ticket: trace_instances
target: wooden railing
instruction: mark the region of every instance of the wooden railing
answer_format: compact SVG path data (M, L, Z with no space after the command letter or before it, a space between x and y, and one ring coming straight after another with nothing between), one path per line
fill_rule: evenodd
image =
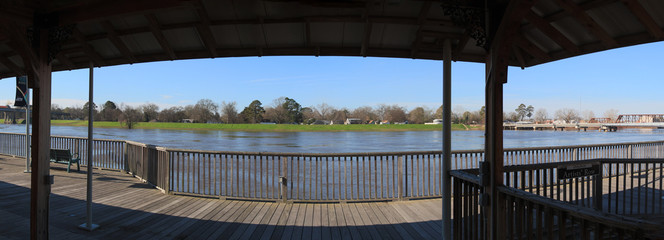
M128 141L94 139L94 167L113 169L129 172L169 193L208 196L214 197L279 201L307 201L330 202L396 200L441 197L441 151L418 152L314 154L238 152L189 150L164 148ZM623 144L612 144L556 147L506 149L504 157L509 182L505 185L528 190L534 185L548 184L553 170L540 169L536 171L525 169L519 170L521 164L535 164L542 165L596 158L655 158L664 156L664 141ZM0 154L25 156L25 134L0 133ZM87 138L53 136L51 142L53 148L64 148L81 154L83 164L87 164ZM484 156L482 151L452 151L452 169L475 169ZM625 166L615 164L611 167L605 164L604 171L611 174L625 173ZM586 200L593 195L580 195L573 200ZM531 188L535 193L543 195L537 192L539 188ZM570 184L557 184L562 187ZM635 168L647 166L634 165ZM588 183L585 179L579 183Z
M508 166L504 168L504 186L499 188L501 206L505 206L505 219L498 221L505 224L498 229L505 229L506 239L539 239L545 238L566 239L571 235L588 239L589 234L614 239L642 239L644 233L662 227L648 221L648 216L654 218L661 215L664 211L664 159L600 159ZM479 184L478 169L452 170L454 234L459 239L475 239L478 233L482 233L483 220L481 215L480 196L483 189ZM594 166L598 166L599 174L559 179L559 171L570 166Z
M505 218L498 221L502 226L498 227L506 239L647 239L645 234L658 230L662 226L633 218L612 214L603 213L589 208L578 207L564 202L556 201L517 189L508 187L499 187L498 192L501 206L505 206Z
M171 166L170 186L172 192L199 195L210 195L231 198L271 200L316 201L356 201L424 198L441 196L440 175L440 152L379 153L363 154L352 153L346 154L312 154L224 152L166 149L169 155Z

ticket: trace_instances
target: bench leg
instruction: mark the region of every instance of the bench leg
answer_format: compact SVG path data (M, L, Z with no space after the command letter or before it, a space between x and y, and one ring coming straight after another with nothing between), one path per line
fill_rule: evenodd
M77 172L80 172L80 160L79 160L76 162L77 166Z

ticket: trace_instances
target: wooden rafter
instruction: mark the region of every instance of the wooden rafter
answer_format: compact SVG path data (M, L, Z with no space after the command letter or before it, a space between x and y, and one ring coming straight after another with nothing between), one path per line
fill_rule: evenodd
M613 48L619 46L615 39L611 36L591 17L586 13L584 9L580 7L575 3L570 0L555 0L555 2L578 21L582 25L588 30L594 34L605 46L609 48Z
M454 49L453 52L452 57L454 61L458 61L460 55L470 39L470 35L468 33L464 33L462 38L460 38L457 45Z
M305 32L305 47L310 47L311 45L311 24L309 20L307 19L306 19L304 28Z
M151 32L158 42L162 48L166 53L171 60L173 60L177 59L177 56L168 42L163 33L160 29L160 25L154 14L148 14L144 17L146 17L149 23Z
M524 69L526 65L526 63L523 54L517 46L514 45L512 46L513 54L516 58L520 65L521 69Z
M621 0L639 20L646 28L651 35L658 39L664 39L664 31L658 25L643 6L636 0Z
M9 40L8 45L12 47L21 57L23 61L24 65L24 73L31 72L35 74L35 78L37 79L41 76L38 76L39 72L37 68L33 63L37 62L38 57L28 40L25 32L20 30L24 28L12 23L8 23L10 24L0 26L1 30L8 34Z
M591 0L581 3L579 3L578 6L585 11L601 7L617 2L619 0ZM564 9L547 15L543 17L545 20L551 23L562 19L568 16L568 14Z
M309 22L311 23L324 22L341 22L362 23L366 23L366 19L364 19L360 16L341 16L337 17L327 16L312 16L308 17L304 17L277 19L272 19L266 18L262 20L263 24L289 24ZM390 24L417 25L417 18L394 17L370 16L368 20L370 24ZM262 21L256 17L251 19L229 20L210 20L210 26L213 27L218 26L259 24ZM185 22L169 24L161 24L161 31L196 27L199 21L191 21L189 22ZM149 26L142 27L138 27L116 30L118 36L123 36L147 32L151 32ZM426 26L432 26L451 25L451 23L443 20L438 20L426 19L422 24ZM108 37L106 33L97 33L85 37L89 40L96 40Z
M10 60L7 56L0 56L0 64L4 65L5 66L15 73L18 76L25 75L25 73L24 69L21 68Z
M53 10L60 14L60 23L65 24L78 23L91 20L107 18L113 16L124 15L132 13L137 13L154 11L158 10L185 6L191 0L116 0L112 1L89 1L92 3L86 4L80 4L72 7L56 9Z
M74 69L74 65L62 51L56 55L56 60L57 58L59 62L69 70L73 70Z
M516 43L519 47L527 52L531 55L536 58L541 59L544 61L551 61L552 59L545 51L541 49L524 37L523 36L521 37L517 37L514 39Z
M82 46L83 50L90 60L91 61L93 62L95 66L102 66L106 65L102 57L94 50L92 46L90 46L86 40L85 36L76 28L74 28L72 33L74 38L78 41L78 43Z
M411 45L411 57L414 58L419 50L419 47L421 43L422 38L422 34L423 28L424 28L423 23L426 18L429 11L431 7L431 2L424 2L420 10L418 17L418 29L416 33L415 39Z
M367 20L364 25L364 35L362 39L361 53L360 55L364 57L366 57L368 53L367 52L369 51L369 47L371 38L372 28L373 30L373 24L369 21L368 17Z
M210 53L211 57L217 57L218 53L217 52L217 44L212 33L211 28L210 30L211 25L209 16L203 7L199 5L196 9L198 15L201 22L195 24L196 28L203 43Z
M539 16L531 10L525 16L528 21L534 25L547 36L555 42L560 46L566 50L570 52L576 53L580 51L576 44L570 40L548 22Z
M105 20L101 22L102 27L105 29L108 35L108 38L119 52L124 56L128 58L131 63L133 63L137 62L137 61L134 55L129 49L126 45L117 34L114 28L110 22Z

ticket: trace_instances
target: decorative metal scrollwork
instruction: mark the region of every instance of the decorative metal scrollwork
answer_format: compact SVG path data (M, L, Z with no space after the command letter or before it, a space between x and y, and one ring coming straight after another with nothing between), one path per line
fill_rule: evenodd
M27 32L27 36L30 43L34 49L38 49L39 45L40 34L39 31L35 31L35 28L48 28L48 63L50 64L52 60L56 58L61 49L63 43L70 38L76 25L72 24L64 26L58 26L57 21L57 15L43 15L41 16L35 16L35 26L28 27Z
M476 45L485 49L488 50L489 45L487 41L487 34L485 28L485 11L482 7L472 6L468 0L443 0L441 6L443 10L443 14L450 17L453 23L458 26L464 27L469 35L476 40Z

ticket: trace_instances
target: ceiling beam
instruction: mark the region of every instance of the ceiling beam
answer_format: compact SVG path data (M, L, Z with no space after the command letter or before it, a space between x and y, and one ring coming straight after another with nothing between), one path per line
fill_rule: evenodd
M368 3L364 10L363 16L362 17L364 20L363 32L363 36L360 51L360 55L364 57L366 57L369 48L371 35L372 31L373 25L369 17L369 12Z
M314 16L310 17L304 17L281 19L263 19L263 24L280 24L314 22L344 22L365 23L367 20L357 16L343 16L339 17L323 16ZM417 25L417 18L393 17L372 16L368 19L370 24L383 23L392 24ZM210 26L245 25L260 24L261 20L257 18L256 19L226 20L210 20ZM161 24L161 30L168 30L188 28L195 28L199 21L193 21L189 22L186 22L174 24ZM146 26L147 27L137 27L120 30L116 30L118 36L122 36L147 32L150 32L150 28ZM439 26L448 25L448 21L426 19L423 23L424 25L437 27ZM89 40L94 40L106 38L108 34L102 33L85 36Z
M58 12L60 16L60 25L75 24L86 21L101 19L123 15L142 13L146 13L152 11L178 7L187 6L190 0L115 0L113 1L90 1L86 4L80 4L72 7L55 9L54 12Z
M466 33L464 33L462 38L460 38L454 50L453 49L452 57L454 61L458 61L459 56L465 48L470 39L470 34L467 33L467 30Z
M114 28L111 23L107 20L105 20L100 23L107 33L108 37L108 38L119 52L130 60L130 63L134 63L138 61L136 59L130 50L117 34Z
M89 45L85 37L78 29L79 28L74 28L72 32L74 39L76 39L83 49L84 53L88 56L88 60L93 62L95 66L105 66L105 62L101 56L95 51L93 47Z
M623 4L627 6L629 9L639 20L646 28L649 33L653 36L658 39L664 39L664 31L658 25L644 7L636 0L622 0Z
M197 3L196 11L199 17L200 22L195 24L196 29L204 45L208 50L212 58L217 57L218 53L216 52L217 44L214 38L214 36L210 28L211 26L211 22L209 16L204 8L199 1Z
M584 11L586 11L571 0L555 0L555 2L567 12L571 15L583 26L592 33L596 37L601 41L602 41L605 46L609 48L613 48L619 46L615 39L611 36L593 19Z
M21 68L10 60L7 56L0 56L0 63L8 68L16 74L16 76L21 76L25 75L25 70Z
M517 45L522 49L532 56L537 59L541 59L544 62L553 61L552 57L548 55L545 51L541 49L527 39L521 35L519 36L521 37L515 37L514 39Z
M305 34L305 47L310 47L311 45L311 25L309 20L307 19L304 26Z
M548 37L558 44L558 45L566 50L571 52L576 53L580 51L577 45L570 40L548 22L531 10L525 16L528 21L534 25Z
M411 58L415 58L416 55L418 50L421 43L422 37L421 33L422 33L424 27L423 23L427 16L432 4L431 2L423 2L418 17L418 28L416 32L416 36L411 46Z
M62 52L61 50L56 56L56 58L62 65L67 67L68 70L72 70L74 69L74 65Z
M174 60L177 59L177 56L168 42L163 33L160 29L161 29L160 25L154 14L150 13L145 16L147 19L149 23L152 34L156 39L162 48L166 53L170 59L170 60Z
M524 69L526 65L523 54L519 49L517 46L513 45L512 47L513 53L517 60L522 70L523 69Z

